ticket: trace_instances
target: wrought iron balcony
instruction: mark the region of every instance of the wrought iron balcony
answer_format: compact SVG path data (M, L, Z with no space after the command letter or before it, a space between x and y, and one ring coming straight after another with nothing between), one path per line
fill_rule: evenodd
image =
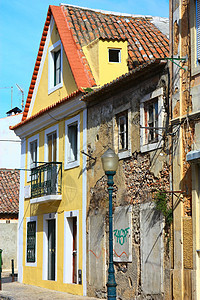
M60 162L48 162L50 163L45 163L39 166L35 167L31 169L31 198L36 198L45 196L50 195L61 195L62 172L62 163Z

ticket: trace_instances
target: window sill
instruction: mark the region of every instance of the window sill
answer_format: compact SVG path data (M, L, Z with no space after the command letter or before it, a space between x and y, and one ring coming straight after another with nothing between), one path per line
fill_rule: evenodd
M158 149L162 147L163 143L162 141L158 141L157 143L147 144L140 147L140 149L142 153L145 152L152 151Z
M30 201L30 204L43 203L45 203L53 201L58 201L62 200L62 195L48 195L40 197L36 198L32 198Z
M131 156L131 151L130 150L126 150L124 151L118 152L119 161L121 159L127 158Z
M52 87L53 88L48 89L48 95L52 93L58 89L62 87L63 87L63 83L62 82L58 84L57 85Z
M27 267L37 267L37 262L33 263L29 262L26 262L25 265Z
M64 169L66 170L71 169L77 167L81 166L80 165L79 161L72 161L74 162L70 162L65 165Z

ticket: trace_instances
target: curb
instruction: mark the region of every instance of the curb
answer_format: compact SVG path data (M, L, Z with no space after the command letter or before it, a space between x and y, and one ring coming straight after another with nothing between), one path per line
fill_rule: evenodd
M12 297L8 296L4 296L0 294L0 300L16 300Z

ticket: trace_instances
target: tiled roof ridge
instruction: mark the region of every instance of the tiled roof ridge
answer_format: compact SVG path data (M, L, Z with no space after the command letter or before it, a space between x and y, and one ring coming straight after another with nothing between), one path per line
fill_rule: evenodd
M26 119L21 121L21 122L13 126L10 126L9 129L14 130L19 127L27 123L48 111L52 109L61 105L77 96L82 93L84 93L84 90L80 88L76 91L71 93L71 94L66 97L65 97L51 105L47 106L47 107L40 110L40 111Z
M65 6L77 8L79 9L92 11L102 13L102 14L113 15L126 17L137 18L151 18L158 17L163 19L167 19L169 18L157 16L145 15L137 14L133 14L125 13L110 11L100 9L96 9L85 7L75 5L71 4L64 3L60 3L60 6Z

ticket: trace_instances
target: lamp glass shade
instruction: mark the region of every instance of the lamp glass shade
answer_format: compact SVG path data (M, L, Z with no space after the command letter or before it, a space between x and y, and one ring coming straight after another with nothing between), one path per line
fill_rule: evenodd
M112 171L116 172L117 168L118 168L118 164L119 160L118 156L113 150L109 148L101 157L102 163L103 168L105 172L108 171Z

